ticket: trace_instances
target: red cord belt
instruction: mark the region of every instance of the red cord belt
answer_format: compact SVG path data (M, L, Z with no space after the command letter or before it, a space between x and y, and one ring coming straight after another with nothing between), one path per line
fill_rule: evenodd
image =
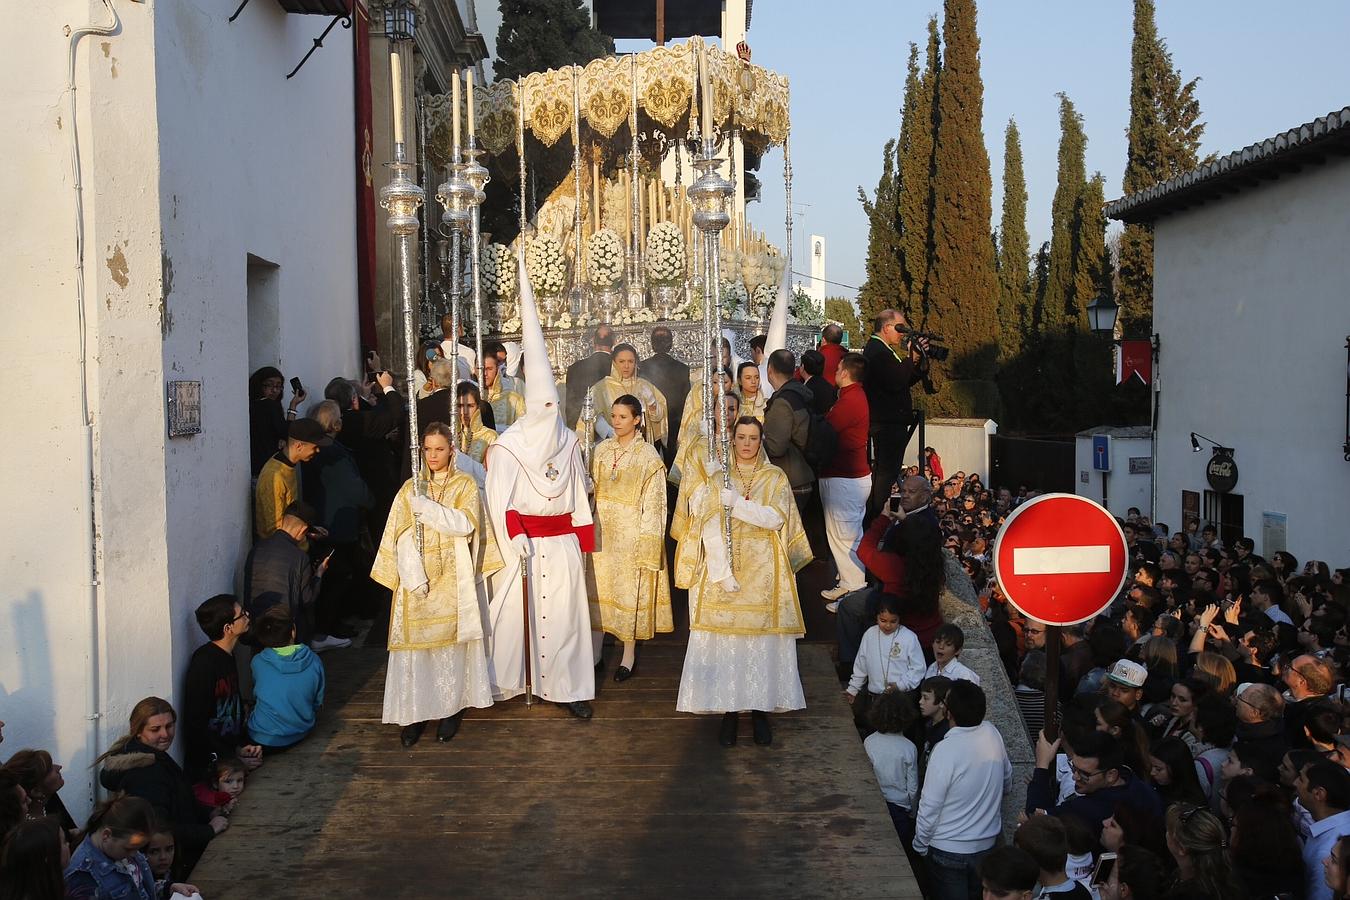
M521 514L514 510L507 510L505 518L508 536L513 537L523 534L531 538L553 537L569 534L576 534L582 552L594 552L595 541L593 524L574 525L570 514L550 516L537 516Z

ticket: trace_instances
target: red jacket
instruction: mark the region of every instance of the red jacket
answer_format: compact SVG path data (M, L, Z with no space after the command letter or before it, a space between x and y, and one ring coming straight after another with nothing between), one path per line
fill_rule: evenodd
M822 375L831 386L837 387L835 376L838 363L848 351L841 344L832 344L822 341L818 349L825 358L825 366Z
M878 515L864 536L857 550L858 557L872 574L881 580L883 592L901 598L901 623L915 632L926 654L936 631L943 621L939 606L931 612L923 612L909 608L904 585L905 561L903 556L881 549L879 545L892 520L885 516Z
M866 394L861 385L855 383L840 389L837 399L824 418L834 429L838 437L838 443L834 457L822 468L820 478L859 478L872 474L867 459L867 447L870 418L870 409Z

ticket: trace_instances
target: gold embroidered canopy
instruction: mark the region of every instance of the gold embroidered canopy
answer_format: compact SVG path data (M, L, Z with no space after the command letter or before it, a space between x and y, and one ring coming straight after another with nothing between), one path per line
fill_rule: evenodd
M786 77L746 62L695 36L684 43L658 47L636 55L596 59L580 69L577 87L582 120L603 139L610 139L629 118L632 99L632 78L636 76L639 111L673 135L684 130L678 126L687 121L694 131L698 117L698 54L705 46L714 120L718 129L739 128L746 144L761 151L785 141L789 130L789 85ZM525 129L548 147L570 132L573 122L573 69L569 68L528 74L517 82L501 81L475 91L475 121L479 144L494 156L514 147L517 129L517 105L523 93ZM440 163L448 156L450 129L450 98L444 94L424 98L429 119L430 154Z

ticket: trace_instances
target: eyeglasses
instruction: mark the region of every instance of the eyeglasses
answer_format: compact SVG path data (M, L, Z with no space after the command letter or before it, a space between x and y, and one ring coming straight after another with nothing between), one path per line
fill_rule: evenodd
M249 619L251 614L246 610L242 610L239 615L235 616L230 620L231 624L240 620L241 619Z
M1085 781L1088 781L1097 776L1104 773L1101 771L1089 772L1082 769L1076 765L1072 764L1070 766L1072 773L1075 778L1079 778Z

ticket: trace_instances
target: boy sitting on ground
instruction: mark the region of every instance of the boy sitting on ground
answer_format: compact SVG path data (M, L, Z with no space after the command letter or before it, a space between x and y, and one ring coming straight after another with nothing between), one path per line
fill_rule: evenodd
M265 611L253 627L253 637L263 649L252 659L255 705L248 721L249 733L261 746L274 751L291 747L307 736L315 727L318 708L323 704L325 685L324 667L318 655L302 643L297 643L295 627L289 608L278 604Z

